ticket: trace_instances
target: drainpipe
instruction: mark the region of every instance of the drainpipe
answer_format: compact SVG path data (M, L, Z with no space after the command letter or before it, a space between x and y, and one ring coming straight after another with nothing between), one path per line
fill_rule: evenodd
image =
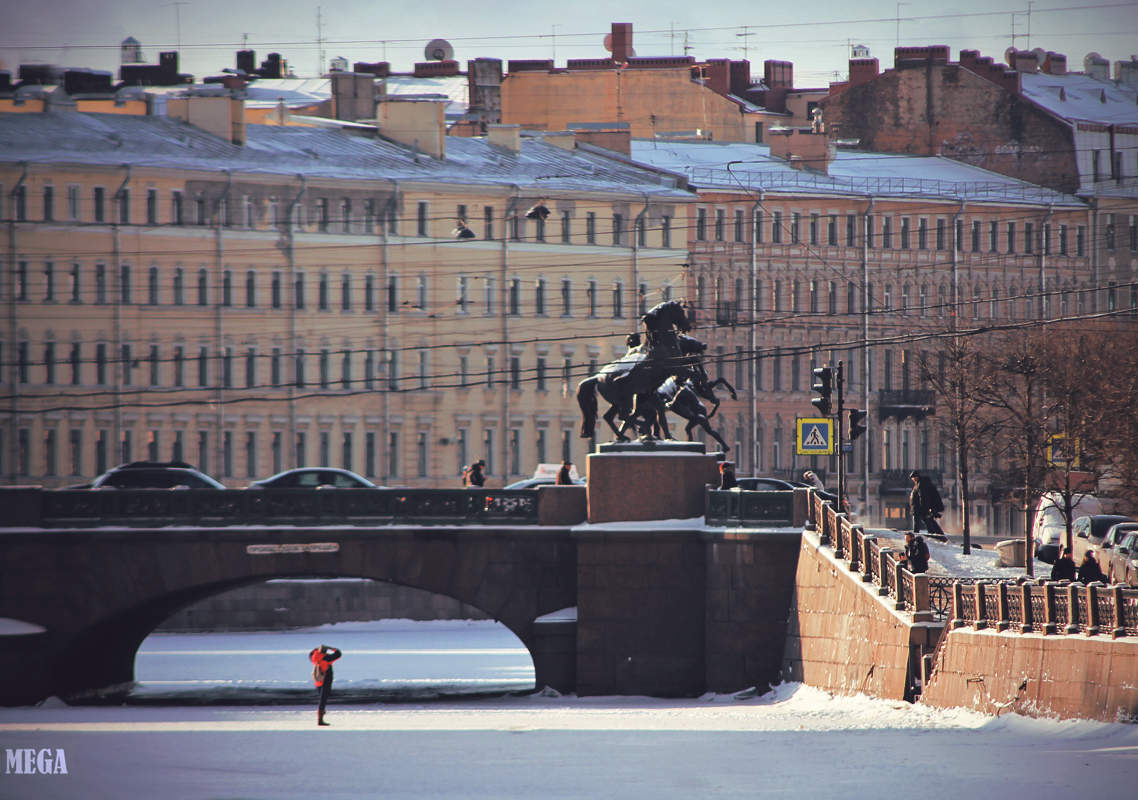
M296 369L296 329L297 325L296 314L297 310L295 244L293 225L296 209L306 193L307 185L306 177L301 173L296 176L300 181L300 188L296 196L289 205L283 225L283 244L287 260L290 302L288 312L288 352L292 355L294 378ZM285 444L287 451L287 456L282 463L296 467L302 466L296 460L296 380L285 381L288 392L288 440Z
M632 241L632 288L634 303L632 316L634 320L640 315L639 271L638 260L640 223L645 219L650 207L650 203L647 192L643 192L644 207L634 220L631 233Z
M865 422L867 430L864 435L862 464L863 468L861 498L863 515L869 515L869 491L870 457L871 449L869 428L870 414L870 371L871 365L869 345L869 316L870 310L869 253L870 222L875 203L875 197L868 195L868 204L863 214L862 237L862 253L861 258L863 293L863 310L862 314L863 330L862 354L863 366L863 409L866 413Z
M961 510L962 532L962 549L964 554L970 554L971 548L970 513L967 503L968 488L967 471L967 445L958 434L956 438L956 453L958 496ZM953 215L951 235L952 239L952 312L950 316L951 329L955 332L958 326L959 300L959 243L957 234L958 226L966 210L966 200L962 200L958 211ZM956 410L963 409L964 397L963 376L957 375L954 379ZM959 348L959 338L954 336L954 347Z
M508 309L509 292L507 281L509 258L509 241L511 234L510 221L513 217L515 226L520 224L516 219L520 188L517 184L510 184L515 191L509 201L505 212L500 267L501 308L500 321L504 361L505 386L502 394L502 425L500 446L501 456L501 473L504 478L509 475L509 448L508 437L510 429L509 421L510 405L510 374L509 369L512 353L509 340Z
M216 390L215 394L217 409L216 437L217 469L221 474L225 474L223 439L224 427L223 423L225 390L224 383L226 362L224 355L223 332L224 274L223 220L222 209L224 205L228 217L227 203L232 182L232 175L230 169L224 169L227 180L225 188L215 207L215 247L217 300L215 310L215 340L222 374L216 376Z
M749 345L752 361L751 373L748 379L750 390L749 417L748 428L751 432L750 453L751 473L755 475L757 462L755 444L758 440L757 422L758 418L758 401L755 377L757 369L757 308L759 299L755 291L757 276L757 245L759 232L758 212L762 207L764 190L760 187L757 191L757 200L751 208L752 224L752 235L750 245L750 262L749 266L750 280L749 292L752 296L750 320Z
M130 180L131 166L124 163L125 175L114 196L117 201L117 206L112 213L112 261L114 273L118 278L114 290L112 337L116 367L114 371L114 383L112 388L114 415L114 441L118 444L120 461L122 458L122 438L124 430L121 397L124 381L126 366L122 358L122 277L120 229L125 190Z
M1048 233L1047 226L1053 214L1053 204L1049 204L1048 209L1042 220L1040 228L1041 241L1039 251L1039 289L1040 293L1039 308L1040 320L1045 319L1047 306L1046 287L1046 252L1050 245L1050 237Z
M6 460L9 465L8 476L9 483L15 483L17 479L17 456L18 452L17 441L18 427L17 420L19 405L19 390L20 384L16 360L12 359L10 371L10 394L7 448ZM8 291L8 340L14 348L17 344L17 332L16 295L14 291ZM8 222L8 261L11 270L15 268L17 256L16 237L16 215L11 213ZM9 197L12 203L18 190L24 185L28 175L29 165L27 161L21 162L22 174L11 190ZM0 364L0 372L4 366Z
M385 293L388 285L389 265L389 244L390 222L397 215L399 185L397 180L388 179L392 185L392 194L380 225L381 230L380 331L379 352L387 355L389 328L389 315ZM390 385L390 361L385 366L383 374L389 385L380 387L381 415L380 440L377 444L379 449L382 481L384 485L390 483L390 463L388 449L389 425L388 426Z

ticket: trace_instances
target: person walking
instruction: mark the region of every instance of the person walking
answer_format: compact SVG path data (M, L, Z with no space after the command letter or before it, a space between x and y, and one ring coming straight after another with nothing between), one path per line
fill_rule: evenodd
M1069 548L1063 547L1060 555L1054 563L1051 573L1051 580L1056 581L1062 580L1073 581L1076 579L1077 568L1072 556Z
M334 677L332 663L343 655L339 649L323 644L309 652L310 661L314 664L312 675L314 683L319 691L318 726L326 726L330 725L324 719L326 706L330 693Z
M564 460L556 476L555 485L573 485L571 474L572 463Z
M720 481L719 490L726 490L737 488L737 483L734 463L729 461L723 461L719 463Z
M825 490L825 486L819 477L812 470L808 470L803 473L803 481L816 490Z
M479 459L472 464L463 474L463 485L470 487L483 487L485 480L484 470L485 464L485 460Z
M930 555L928 547L924 539L913 531L906 531L905 559L908 570L914 574L927 572Z
M918 471L912 471L909 476L913 485L910 495L910 510L912 518L912 531L918 534L922 527L928 531L929 535L947 541L947 537L936 519L944 510L943 502L936 488L927 476L922 476Z

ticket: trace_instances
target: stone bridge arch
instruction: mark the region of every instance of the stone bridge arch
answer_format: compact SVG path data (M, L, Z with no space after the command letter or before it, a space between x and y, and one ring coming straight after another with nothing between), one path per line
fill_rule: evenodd
M34 659L41 667L25 686L5 688L4 702L31 702L53 694L73 698L133 681L136 650L147 636L172 613L218 593L271 579L355 577L395 583L453 597L481 609L512 631L533 656L538 684L543 686L536 652L535 619L576 603L576 546L567 529L483 529L438 527L363 529L205 529L36 532L3 537L8 556L38 567L7 576L0 590L5 615L43 626L46 632L26 639L21 657Z

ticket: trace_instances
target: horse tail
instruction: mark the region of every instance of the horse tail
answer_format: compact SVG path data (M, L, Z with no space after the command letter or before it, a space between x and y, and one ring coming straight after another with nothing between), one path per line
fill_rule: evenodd
M597 418L598 404L595 391L597 382L596 376L592 376L581 381L578 386L577 395L577 400L582 413L582 422L580 432L580 438L593 438Z

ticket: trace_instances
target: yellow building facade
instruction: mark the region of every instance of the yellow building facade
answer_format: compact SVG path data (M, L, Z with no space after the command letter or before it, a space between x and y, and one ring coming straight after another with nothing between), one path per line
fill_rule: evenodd
M662 174L575 149L563 136L556 145L507 130L503 138L450 140L442 158L429 157L415 145L337 131L247 125L242 143L166 118L44 113L0 115L0 210L6 322L0 341L3 380L0 455L4 482L61 486L85 482L117 463L143 459L188 461L234 487L296 465L349 467L385 486L456 486L461 466L480 457L488 462L489 486L528 476L538 463L570 458L582 465L587 443L578 438L577 382L620 354L641 308L682 293L691 194ZM475 235L458 239L459 218Z

